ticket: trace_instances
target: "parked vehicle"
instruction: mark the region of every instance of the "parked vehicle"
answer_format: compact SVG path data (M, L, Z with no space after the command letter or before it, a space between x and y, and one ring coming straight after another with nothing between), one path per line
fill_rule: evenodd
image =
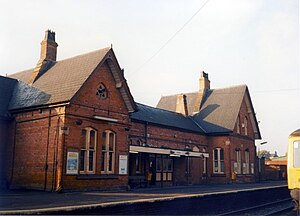
M288 172L288 187L290 190L291 196L293 200L295 206L295 210L298 211L298 215L299 214L299 210L300 184L300 129L299 129L290 134L290 135L288 139L288 162L287 166Z

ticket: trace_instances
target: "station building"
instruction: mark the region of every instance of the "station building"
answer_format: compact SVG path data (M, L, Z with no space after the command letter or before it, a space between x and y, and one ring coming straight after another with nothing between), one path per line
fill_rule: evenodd
M155 108L135 102L114 52L110 47L59 61L56 60L57 46L54 32L47 30L41 45L40 59L34 68L13 74L8 77L0 76L0 180L2 188L26 188L50 191L70 190L109 189L125 189L129 187L159 187L181 185L192 185L213 182L225 183L234 181L241 182L254 182L257 171L256 160L255 139L261 138L257 121L248 88L243 85L211 90L208 75L203 71L199 80L199 89L195 92L162 97Z

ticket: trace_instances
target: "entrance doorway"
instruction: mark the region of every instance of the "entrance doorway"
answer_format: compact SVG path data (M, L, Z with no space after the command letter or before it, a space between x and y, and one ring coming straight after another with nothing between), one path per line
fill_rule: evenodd
M173 183L173 158L172 158L167 155L156 155L155 160L155 181L157 185L172 185Z

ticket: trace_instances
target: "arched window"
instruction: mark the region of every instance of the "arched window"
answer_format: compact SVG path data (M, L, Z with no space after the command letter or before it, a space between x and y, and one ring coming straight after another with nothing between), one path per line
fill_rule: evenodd
M115 147L116 137L115 133L109 130L107 130L102 133L102 146L101 165L101 173L109 174L114 173L115 161Z
M207 158L205 157L203 157L203 168L202 173L205 174L207 173Z
M244 172L245 174L249 174L250 172L250 154L249 149L246 149L245 152L245 168Z
M192 152L200 152L199 148L196 146L194 146L192 150L194 151Z
M86 173L84 174L91 173L95 173L95 161L96 155L97 137L97 133L94 129L90 128L86 128L81 130L81 137L80 141L81 143L80 160L80 173Z
M235 171L237 174L241 174L242 173L241 168L242 170L242 164L241 155L241 151L240 149L236 149L236 167Z
M245 135L248 135L248 120L246 116L244 119L244 123Z
M213 152L214 163L213 164L213 172L216 173L224 173L224 150L221 148L215 148Z
M238 116L236 124L237 132L238 133L240 133L240 116Z

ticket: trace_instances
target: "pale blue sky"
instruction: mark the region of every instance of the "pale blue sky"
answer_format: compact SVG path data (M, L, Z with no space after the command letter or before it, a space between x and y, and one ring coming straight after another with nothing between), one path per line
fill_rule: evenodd
M159 1L147 0L121 0L115 1L93 0L54 0L50 1L34 0L19 1L13 0L0 0L1 5L0 10L0 74L4 75L34 67L39 58L40 44L46 29L55 30L58 45L58 60L112 45L120 64L125 72L134 100L155 107L161 95L198 91L199 72L203 70L209 74L212 89L241 84L248 85L263 138L268 144L261 147L273 152L277 150L280 154L285 154L288 134L300 126L300 85L299 62L299 0L210 0L202 10L148 63L144 64L167 40L187 22L207 0L194 1L164 0Z

